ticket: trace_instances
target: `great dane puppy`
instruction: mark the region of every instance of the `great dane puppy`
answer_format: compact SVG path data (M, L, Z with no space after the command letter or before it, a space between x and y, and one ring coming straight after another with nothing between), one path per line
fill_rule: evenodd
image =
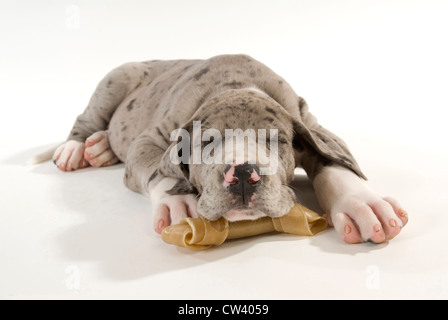
M61 171L71 171L89 166L102 167L112 165L120 161L125 163L124 183L131 189L150 197L153 208L154 230L159 233L168 225L177 223L185 217L201 215L212 220L224 217L229 220L256 219L265 215L276 217L286 214L291 208L295 200L294 193L288 185L292 181L295 167L303 167L312 182L320 205L327 215L329 221L346 243L369 242L380 243L395 237L408 220L407 213L395 199L378 195L367 186L364 175L343 141L320 125L309 111L305 100L297 95L287 82L261 63L246 55L223 55L204 60L154 61L127 63L111 71L98 85L85 111L77 119L65 143L56 149L52 159ZM267 141L264 145L266 156L262 157L248 146L261 146L261 141ZM213 161L190 161L200 154L214 155ZM227 132L233 132L231 139L227 139ZM181 132L190 134L189 140Z

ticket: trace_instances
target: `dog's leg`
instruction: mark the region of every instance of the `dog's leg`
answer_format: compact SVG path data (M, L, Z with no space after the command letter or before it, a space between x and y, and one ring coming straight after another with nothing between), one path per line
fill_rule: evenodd
M182 176L176 177L179 173L174 170L166 170L172 176L168 177L163 174L159 170L163 161L170 161L163 158L167 148L160 139L157 131L148 130L141 134L131 145L127 154L124 182L126 186L132 190L143 194L150 198L153 210L153 221L154 229L157 233L161 233L164 228L170 225L179 223L184 218L189 217L197 217L196 207L197 205L197 199L195 194L188 193L188 189L182 188L186 181Z
M97 161L91 161L94 159L86 159L84 155L87 148L91 148L102 140L104 145L105 139L100 139L103 134L97 132L102 132L107 129L110 120L115 110L120 104L138 85L143 80L151 76L147 65L143 63L127 63L111 71L98 85L85 110L77 119L68 137L66 142L57 149L53 156L53 160L60 170L65 171L69 171L86 167L90 165L104 164L108 161L115 161L114 156L108 154L103 158L108 160L101 163L103 159L97 159ZM100 144L97 148L89 150L96 156L98 156L95 149L104 149L103 152L109 149ZM91 141L86 144L88 137Z
M306 154L302 160L303 166L312 180L317 197L321 207L327 213L328 219L345 242L350 243L357 243L365 241L380 243L393 238L399 233L408 220L407 213L395 199L381 196L370 189L366 182L349 169L329 162L316 154Z

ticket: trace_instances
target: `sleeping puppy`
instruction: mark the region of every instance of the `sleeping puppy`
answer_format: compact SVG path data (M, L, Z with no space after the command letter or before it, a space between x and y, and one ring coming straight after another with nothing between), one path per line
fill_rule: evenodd
M111 71L99 84L83 114L78 117L66 142L54 151L53 160L60 170L67 171L93 166L98 167L112 165L120 161L125 163L124 183L131 189L148 196L152 201L154 228L159 234L167 225L178 223L183 218L201 215L211 220L223 217L231 221L259 218L263 216L278 217L288 213L295 201L295 196L288 184L293 180L295 167L303 167L312 182L320 205L327 214L328 220L346 243L369 242L380 243L396 237L409 218L396 200L376 194L365 183L365 177L343 141L320 125L309 111L305 100L297 95L285 80L261 63L245 55L222 55L205 60L151 61L125 64Z

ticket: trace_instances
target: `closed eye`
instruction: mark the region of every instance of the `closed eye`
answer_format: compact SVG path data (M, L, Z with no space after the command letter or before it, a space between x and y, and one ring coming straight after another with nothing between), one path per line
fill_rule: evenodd
M285 144L289 144L289 140L283 135L279 134L281 135L275 135L272 140L272 141L276 141L280 144L284 145ZM266 143L269 145L271 140L272 139L267 139Z
M278 138L278 142L281 144L287 144L289 143L287 139L285 137L281 136Z

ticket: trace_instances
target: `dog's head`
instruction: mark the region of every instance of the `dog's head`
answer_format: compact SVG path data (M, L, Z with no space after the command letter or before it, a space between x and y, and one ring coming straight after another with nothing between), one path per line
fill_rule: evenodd
M256 219L262 216L278 217L288 213L295 200L295 195L288 185L293 178L295 165L293 141L294 136L293 119L275 100L256 90L230 90L215 97L201 106L190 121L170 137L175 140L165 154L159 170L162 174L182 179L169 193L174 194L197 192L199 196L197 212L208 219L213 220L224 217L231 221L247 219Z

